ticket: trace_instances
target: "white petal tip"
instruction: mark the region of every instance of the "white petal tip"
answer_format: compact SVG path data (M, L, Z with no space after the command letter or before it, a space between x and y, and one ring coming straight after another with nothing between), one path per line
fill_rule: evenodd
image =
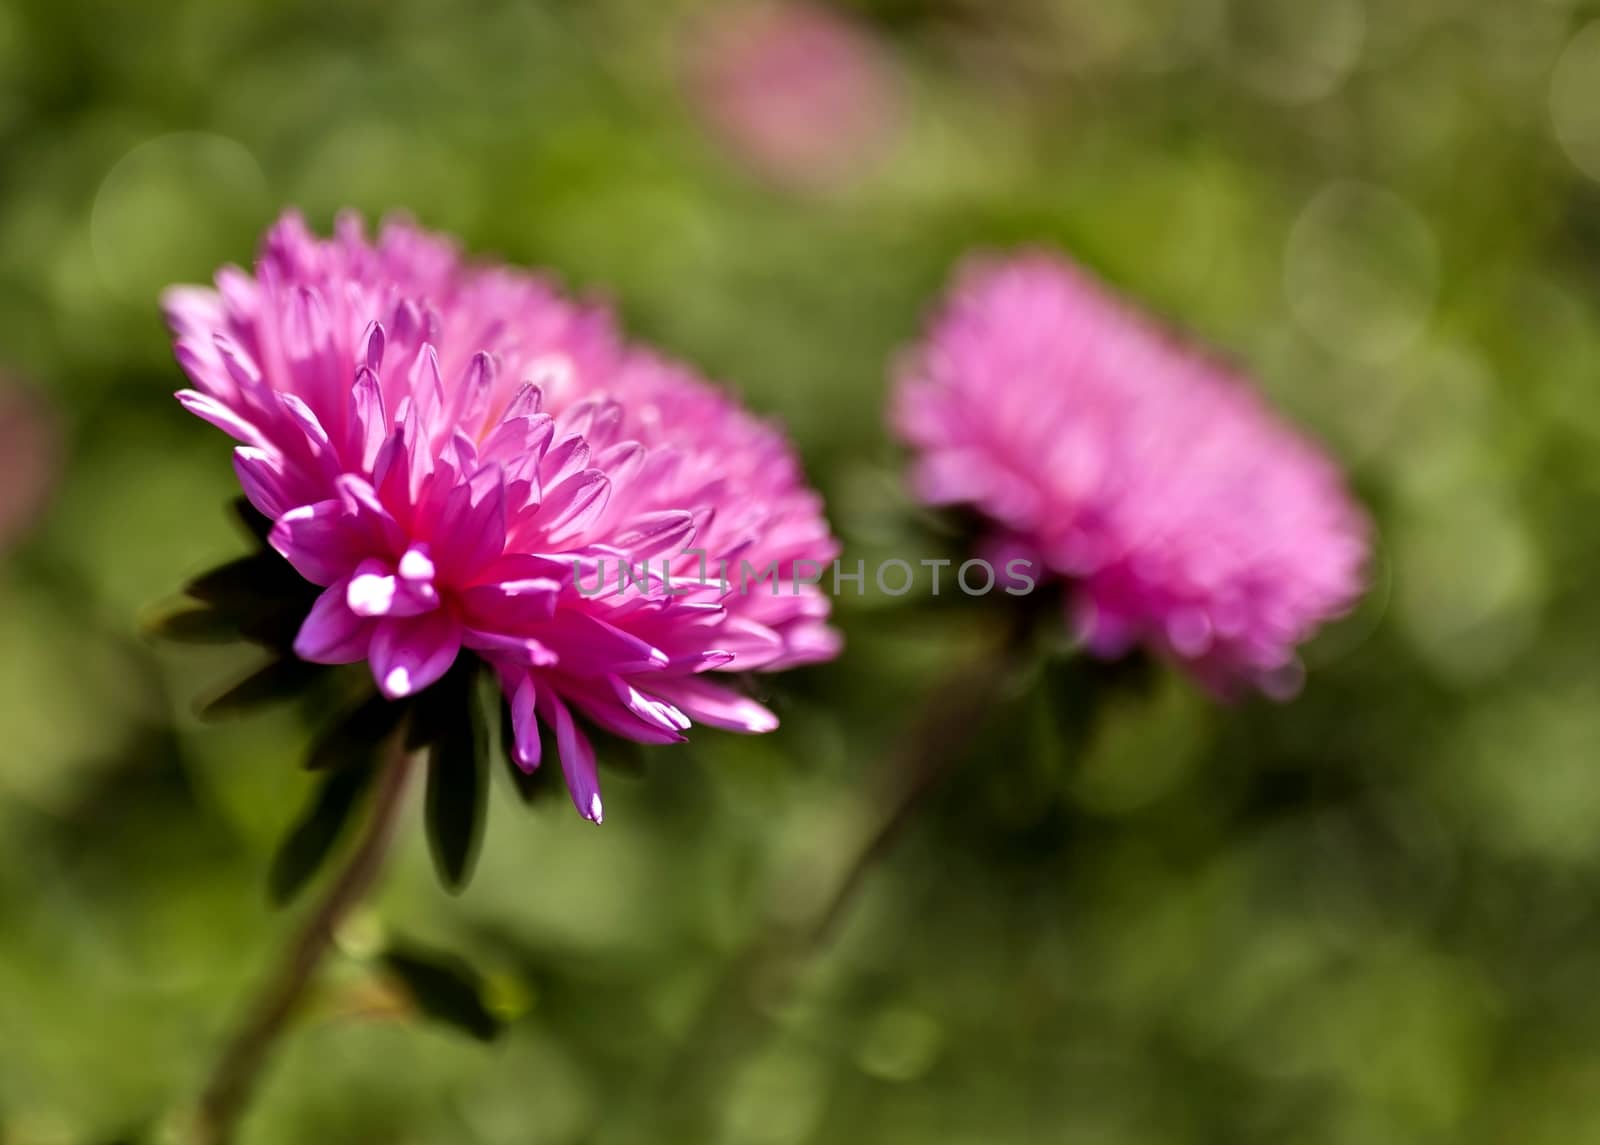
M347 603L350 610L358 615L367 617L386 615L393 606L397 586L393 577L373 574L363 574L352 578L347 591ZM404 673L403 668L394 671Z
M412 689L412 681L408 668L396 666L384 678L382 682L384 692L392 699L399 698L409 695Z

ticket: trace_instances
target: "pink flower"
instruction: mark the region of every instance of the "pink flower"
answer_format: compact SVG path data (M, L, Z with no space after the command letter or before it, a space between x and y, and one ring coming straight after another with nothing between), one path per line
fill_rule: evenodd
M13 386L10 379L0 374L0 554L8 549L28 532L49 500L60 468L60 443L56 418L41 396L23 386Z
M1075 626L1091 651L1110 658L1141 642L1182 661L1218 692L1249 682L1275 694L1292 691L1298 680L1297 645L1359 597L1368 545L1365 518L1346 492L1340 471L1326 455L1275 416L1241 376L1182 344L1081 270L1042 252L970 265L898 384L893 412L898 431L918 452L912 481L920 498L935 505L967 504L979 508L992 525L991 543L1008 558L1024 554L1069 584Z
M465 650L492 665L513 712L516 762L531 772L541 761L541 724L552 732L570 793L584 816L602 819L594 753L577 717L639 743L679 742L694 721L748 733L769 732L778 722L767 709L717 681L716 672L767 671L830 658L839 651L825 596L792 580L795 561L831 561L836 545L786 438L691 373L621 341L606 309L570 302L539 278L502 266L468 264L448 240L393 220L369 243L358 218L341 217L333 240L319 240L291 213L267 234L255 274L224 268L213 289L175 288L164 299L179 361L197 388L177 395L186 408L236 438L235 467L249 501L274 522L270 543L308 580L324 588L294 643L300 658L323 664L368 661L380 690L395 700L435 683ZM717 561L777 564L784 591L730 592L718 582ZM652 570L644 587L594 575L623 561Z
M787 0L762 0L756 3L718 7L695 24L687 58L687 89L697 111L721 142L757 172L777 184L800 191L829 190L855 181L891 146L901 118L898 84L885 53L870 32L842 13L818 5Z

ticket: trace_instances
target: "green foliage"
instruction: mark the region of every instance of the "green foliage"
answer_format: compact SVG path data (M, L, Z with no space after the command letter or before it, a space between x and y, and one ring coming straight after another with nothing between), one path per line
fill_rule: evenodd
M382 954L382 967L395 977L418 1010L431 1019L451 1026L480 1041L491 1042L500 1036L504 1028L502 1020L490 1009L487 1001L488 985L479 974L458 957L406 943L392 945Z
M145 606L241 551L217 504L237 491L224 440L171 402L182 382L156 314L156 289L250 260L258 232L289 202L325 230L337 208L406 209L477 250L551 268L568 283L615 297L632 331L702 365L792 432L854 559L943 557L954 543L908 513L883 428L886 377L957 258L974 246L1063 245L1132 294L1251 367L1271 399L1331 444L1373 510L1382 544L1368 601L1308 651L1306 691L1294 703L1214 705L1158 664L1147 688L1110 688L1058 660L998 720L867 882L834 947L804 973L735 990L736 1017L704 1013L742 950L805 922L874 813L876 770L923 698L995 620L968 602L842 597L848 652L838 664L762 682L784 725L764 738L698 733L638 771L607 770L605 827L578 818L549 759L530 781L554 796L481 829L489 763L477 728L446 721L428 764L436 790L408 817L380 899L339 940L381 962L387 924L498 973L441 989L455 1014L511 1014L494 1046L393 1018L360 958L340 959L261 1092L245 1145L393 1142L409 1145L882 1145L1199 1145L1579 1145L1598 1140L1600 668L1600 333L1594 5L1572 2L881 0L849 4L883 40L905 100L894 145L854 182L817 194L753 175L694 112L680 66L707 0L435 3L10 0L0 4L0 386L30 385L56 410L52 496L26 533L0 530L0 1133L6 1145L117 1140L186 1098L286 920L260 903L282 827L365 768L337 686L229 723L196 725L186 701L252 669L233 649L153 646L137 628ZM258 544L257 555L200 578L161 627L194 637L236 629L271 651L292 638L285 595L308 587ZM241 709L299 683L277 662L223 703ZM0 456L0 505L15 487L11 450Z
M268 895L275 905L286 905L316 874L345 833L353 813L357 811L362 795L370 786L376 770L375 761L369 759L350 763L326 774L321 780L310 802L289 830L273 859L268 879Z
M417 698L408 736L410 747L427 746L428 756L425 807L426 832L435 868L444 886L454 893L466 888L481 844L486 817L488 765L486 734L479 694L475 686L478 668L474 660L463 658L444 678Z

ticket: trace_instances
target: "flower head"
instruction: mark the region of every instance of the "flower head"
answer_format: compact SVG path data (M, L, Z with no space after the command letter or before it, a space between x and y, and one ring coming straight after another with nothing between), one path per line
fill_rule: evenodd
M645 744L680 741L693 721L749 733L777 726L770 711L718 681L715 672L771 670L829 658L838 652L826 598L790 575L796 560L829 561L836 551L816 494L807 487L786 438L685 369L622 342L606 309L570 302L540 278L506 267L468 263L448 240L401 221L388 221L370 242L356 218L342 217L332 240L320 240L292 213L267 234L254 275L227 267L211 289L175 288L164 299L179 362L197 387L177 395L186 408L236 438L235 467L249 501L273 522L270 544L322 592L300 628L293 650L306 661L331 664L368 661L380 691L394 700L425 690L466 653L492 666L513 713L515 761L530 772L541 763L541 725L552 733L570 793L584 816L602 816L594 754L579 719ZM699 569L726 560L778 565L785 592L736 594ZM622 562L638 577L596 577Z
M0 553L5 552L33 526L52 491L59 467L58 431L53 413L40 396L0 374Z
M796 0L759 0L755 3L720 7L695 22L687 40L686 81L691 103L715 138L759 174L778 185L797 191L827 191L858 182L893 146L901 116L899 85L888 57L869 30L837 10Z
M918 496L935 505L973 505L992 525L991 544L1033 560L1069 584L1075 625L1089 649L1113 657L1141 642L1180 660L1219 692L1248 682L1271 692L1290 691L1299 677L1295 647L1359 596L1368 543L1365 518L1344 489L1341 473L1327 456L1275 416L1240 375L1173 338L1083 271L1048 253L971 264L896 388L894 419L900 433L918 451L913 478Z

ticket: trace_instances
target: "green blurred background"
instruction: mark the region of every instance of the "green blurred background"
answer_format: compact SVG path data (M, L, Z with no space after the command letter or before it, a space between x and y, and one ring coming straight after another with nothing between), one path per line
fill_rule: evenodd
M455 900L434 884L415 818L379 902L344 933L344 950L258 1097L248 1142L715 1145L1178 1145L1600 1142L1600 522L1600 6L1557 0L885 0L848 5L848 51L780 65L736 34L745 7L662 0L513 3L0 0L0 1143L16 1145L162 1140L288 920L262 893L271 849L310 789L299 767L312 713L283 710L222 727L197 724L190 701L245 667L243 652L153 649L138 636L141 610L244 546L223 508L234 490L226 441L182 412L156 292L250 257L257 234L288 203L325 230L337 208L405 209L479 251L539 265L615 299L632 330L699 364L791 427L852 558L936 552L904 498L880 418L890 368L963 251L1024 242L1055 244L1252 367L1266 391L1345 460L1382 538L1367 602L1308 650L1309 684L1296 702L1218 708L1169 671L1082 719L1073 676L1040 670L873 876L834 944L786 989L724 989L742 950L818 907L870 815L876 763L986 616L869 596L840 601L846 658L769 684L785 728L755 741L706 733L608 781L607 825L595 830L559 800L529 813L497 789L476 882ZM486 975L510 1029L489 1047L405 1015L364 956L392 934L464 953Z

